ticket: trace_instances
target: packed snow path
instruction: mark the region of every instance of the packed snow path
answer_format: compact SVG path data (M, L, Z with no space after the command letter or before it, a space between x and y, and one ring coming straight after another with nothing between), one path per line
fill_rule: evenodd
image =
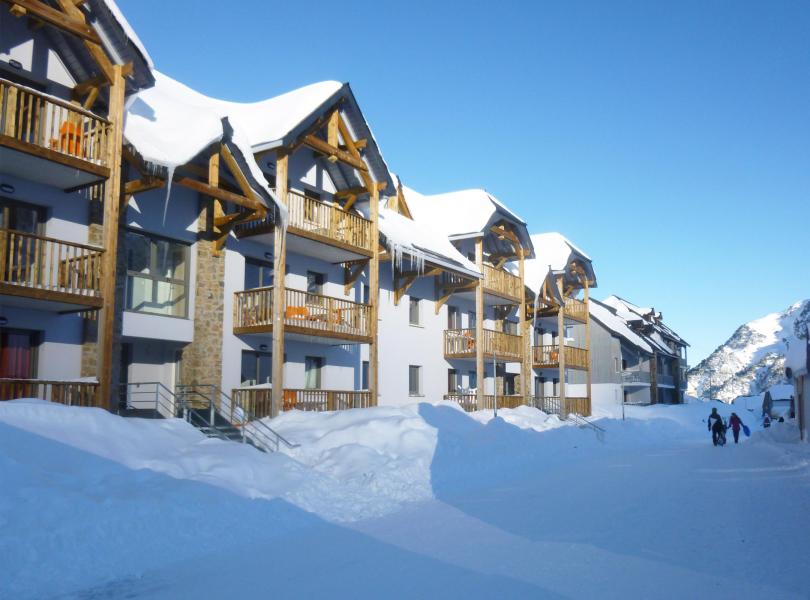
M603 419L608 441L599 444L592 432L562 425L530 408L503 412L504 419L493 421L484 413L468 416L448 406L425 406L323 415L286 415L273 424L303 444L295 457L268 456L235 444L203 439L180 423L127 421L81 409L10 403L0 407L0 563L0 597L72 598L281 597L616 598L806 598L810 592L805 576L810 568L810 456L807 447L787 442L794 430L785 424L723 448L712 448L703 420L710 410L707 405L633 408L627 421ZM48 426L47 418L72 422L72 435ZM358 520L348 519L354 501Z

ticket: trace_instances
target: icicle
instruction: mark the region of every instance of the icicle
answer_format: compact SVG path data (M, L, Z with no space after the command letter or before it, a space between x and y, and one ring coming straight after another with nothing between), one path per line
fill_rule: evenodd
M175 170L175 165L168 165L167 167L168 171L167 178L166 194L164 202L163 221L163 227L165 227L170 195L172 186L173 178Z

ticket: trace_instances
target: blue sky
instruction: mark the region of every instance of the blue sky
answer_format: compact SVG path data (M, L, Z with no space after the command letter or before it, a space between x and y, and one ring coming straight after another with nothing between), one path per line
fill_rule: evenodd
M151 53L158 69L207 94L234 100L257 100L324 79L349 81L392 169L423 194L483 186L528 220L532 232L560 231L593 256L599 282L596 298L615 293L641 305L654 305L691 344L690 364L707 355L742 323L810 297L810 39L810 1L535 2L268 2L259 0L210 5L190 0L117 0Z

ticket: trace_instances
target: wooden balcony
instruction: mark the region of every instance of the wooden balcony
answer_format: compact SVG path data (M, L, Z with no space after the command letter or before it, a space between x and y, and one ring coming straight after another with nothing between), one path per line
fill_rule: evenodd
M35 398L72 406L95 407L101 407L98 391L98 384L94 382L80 382L31 379L11 379L5 378L0 380L0 400L8 400L24 398Z
M496 398L494 395L485 394L483 397L483 406L479 409L476 394L449 393L444 395L444 400L458 403L465 411L470 412L478 410L494 410ZM525 397L521 395L497 395L497 404L498 408L516 408L527 403Z
M573 298L566 298L565 303L565 318L584 323L587 319L588 313L588 308L585 302L581 300ZM542 308L537 311L538 316L543 317L557 316L559 310L559 306L549 306L551 307Z
M341 262L353 258L372 257L374 242L371 235L372 230L371 221L355 213L343 211L340 207L307 197L294 191L289 191L286 198L281 198L289 212L288 234L348 251L352 254L344 259L337 259L332 262ZM236 226L235 231L238 237L256 236L273 232L273 222L265 220L242 223ZM288 244L290 250L308 255L313 251L318 251L317 247L290 240ZM321 256L322 252L312 255Z
M7 303L57 311L66 311L83 308L99 308L104 303L100 293L101 267L103 250L96 247L0 228L0 294L15 298Z
M66 189L83 186L109 177L110 171L107 161L108 144L112 143L111 124L105 119L76 105L4 79L0 79L0 171L21 176L27 179Z
M498 361L511 361L518 362L523 358L522 343L522 337L488 329L483 330L483 348L486 359L491 360L494 352ZM476 359L476 329L453 329L444 331L444 356L448 359Z
M283 410L329 411L344 410L355 408L366 408L372 406L371 395L369 391L355 391L308 389L285 389L283 393ZM272 388L240 388L232 390L232 398L238 403L258 418L268 417L271 413L272 403Z
M559 369L560 357L559 353L560 349L559 345L542 345L533 347L533 367L539 369ZM589 352L585 349L566 345L564 348L566 368L582 370L587 370L589 367Z
M564 400L567 414L574 413L586 417L591 415L591 402L590 398L584 397L566 397ZM561 414L561 399L557 396L546 396L542 397L534 397L534 403L537 408L549 414Z
M493 266L485 263L483 273L484 277L483 279L485 292L510 301L516 304L521 302L524 294L524 289L519 277L503 269L497 269Z
M319 338L330 339L338 339L356 342L367 343L371 341L371 306L342 299L286 288L284 319L286 333L311 337L317 342ZM272 287L265 287L235 293L234 310L234 334L246 334L272 333Z

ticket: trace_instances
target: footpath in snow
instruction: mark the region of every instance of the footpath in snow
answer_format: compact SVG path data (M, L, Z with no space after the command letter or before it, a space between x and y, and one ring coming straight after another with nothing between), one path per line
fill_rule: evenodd
M132 598L310 596L394 597L669 598L807 598L806 574L810 560L810 450L794 441L795 429L786 423L761 432L751 414L740 415L756 431L737 447L712 448L705 421L710 404L628 408L628 420L606 412L597 421L607 432L603 443L591 432L528 407L469 415L447 402L317 414L292 411L270 422L273 428L301 446L270 456L245 445L207 438L181 420L123 419L100 410L72 408L37 401L0 402L0 598Z

